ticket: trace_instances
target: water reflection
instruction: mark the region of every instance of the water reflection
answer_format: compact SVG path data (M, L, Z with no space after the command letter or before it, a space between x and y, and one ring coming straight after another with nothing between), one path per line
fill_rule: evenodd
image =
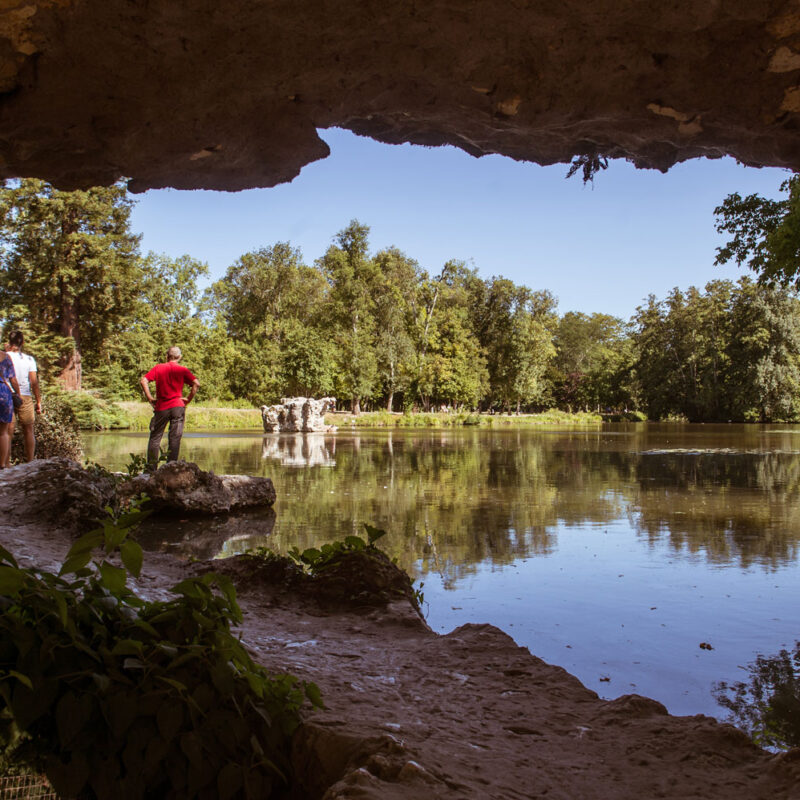
M335 455L336 445L336 437L317 433L309 434L273 434L263 436L261 459L278 461L282 466L299 468L318 466L334 467L336 463Z
M445 632L464 622L492 622L544 659L563 666L605 697L634 691L658 698L674 713L717 713L719 707L709 691L714 681L736 679L738 667L760 652L773 652L800 634L790 609L800 607L800 567L797 563L800 532L800 429L759 426L680 426L638 425L586 430L340 431L336 436L263 436L262 432L185 435L182 455L215 472L271 476L278 494L273 520L184 522L177 540L155 531L150 546L206 558L264 545L280 552L362 533L365 521L389 531L380 544L414 577L424 581L431 627ZM144 452L145 435L104 434L86 437L88 458L121 470L131 452ZM712 642L713 650L699 649L699 642Z
M207 517L200 520L196 517L180 518L176 516L151 516L143 522L138 531L138 539L145 549L170 553L180 558L187 559L191 557L203 560L212 559L227 549L233 548L240 552L260 546L272 533L277 518L272 508L257 511Z
M553 553L559 526L603 526L624 518L648 547L667 545L675 555L701 556L713 564L761 565L771 568L797 560L800 523L800 458L793 448L800 439L791 431L758 426L632 426L596 431L436 431L341 433L330 435L215 436L189 435L184 439L184 455L209 470L272 476L278 492L278 517L270 543L274 548L303 547L358 532L365 521L386 528L391 536L384 540L407 569L438 572L447 582L460 579L481 563L508 564L520 558ZM129 436L87 436L87 456L113 468L139 445Z
M796 642L793 653L783 649L775 656L759 656L745 668L749 675L749 681L730 684L723 682L715 684L714 694L719 704L730 712L729 721L746 731L758 745L775 749L788 749L800 746L800 642Z

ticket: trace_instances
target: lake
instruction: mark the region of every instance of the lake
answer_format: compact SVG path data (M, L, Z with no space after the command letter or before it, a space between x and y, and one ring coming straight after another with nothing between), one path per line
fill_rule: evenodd
M773 655L800 640L800 566L800 426L631 424L574 429L341 430L335 435L263 435L258 432L184 434L181 456L215 472L269 476L279 494L274 513L253 513L236 520L178 521L142 532L143 545L182 556L225 557L262 545L283 553L296 544L301 549L355 533L364 536L364 522L387 530L379 545L421 583L430 627L443 633L465 622L491 622L547 662L563 666L604 698L639 692L663 702L672 713L726 716L710 692L714 682L746 680L743 668L758 654ZM123 469L131 452L145 453L146 434L105 433L85 435L86 457L114 470Z

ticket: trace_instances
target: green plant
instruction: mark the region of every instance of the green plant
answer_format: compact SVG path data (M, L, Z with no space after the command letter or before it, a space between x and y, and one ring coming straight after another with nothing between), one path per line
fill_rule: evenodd
M146 798L266 798L290 780L289 738L300 723L299 711L305 700L321 707L318 687L289 675L271 675L253 661L229 626L242 620L233 585L226 577L212 573L182 581L173 588L176 598L158 602L142 601L127 585L128 574L140 575L143 551L129 534L147 514L140 500L76 541L57 575L41 570L20 568L10 552L0 547L0 744L18 764L44 771L59 795L84 800L97 797ZM103 556L92 560L97 547Z
M346 537L344 540L323 544L320 549L314 548L309 548L301 552L296 547L289 550L288 556L302 568L307 570L311 575L317 575L335 562L345 553L359 552L371 548L375 550L374 543L385 535L386 531L365 524L368 539L367 543L360 537L354 535Z
M77 418L69 404L63 400L63 392L47 393L43 399L43 413L36 416L34 431L36 442L36 458L62 457L77 461L82 458L82 448ZM24 461L24 448L21 425L17 425L12 443L12 459L16 462Z
M146 455L133 453L129 453L129 460L125 467L129 477L134 477L148 470L148 460ZM162 449L159 453L157 464L166 463L169 459L169 455L167 451Z

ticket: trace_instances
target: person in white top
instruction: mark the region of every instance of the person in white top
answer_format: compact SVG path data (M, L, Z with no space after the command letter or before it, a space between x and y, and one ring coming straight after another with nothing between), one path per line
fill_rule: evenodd
M23 402L21 407L15 412L15 420L19 421L23 431L25 458L27 462L33 460L35 452L35 444L34 425L35 421L34 404L35 397L35 413L42 414L42 406L36 361L33 357L21 351L24 344L24 334L20 331L13 331L9 338L8 356L12 359ZM15 422L12 421L9 436L13 436Z

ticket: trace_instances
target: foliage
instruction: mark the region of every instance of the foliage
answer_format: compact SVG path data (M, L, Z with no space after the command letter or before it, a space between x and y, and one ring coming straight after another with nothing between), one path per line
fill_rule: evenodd
M590 152L575 156L566 175L567 180L580 171L582 174L583 183L593 183L596 176L600 171L607 169L608 165L608 158L600 153L594 148Z
M148 470L149 464L147 456L142 454L133 453L129 453L129 460L125 466L127 476L132 478L143 473ZM157 459L156 464L167 463L169 458L169 452L162 448Z
M79 429L96 431L128 428L131 422L124 410L115 404L102 399L84 391L61 391L56 384L48 390L48 405L56 396L64 404L70 407L74 414Z
M628 408L635 405L637 393L632 373L635 357L631 333L623 321L609 315L596 313L591 315L569 311L559 320L555 337L556 355L551 368L554 393L560 404L568 409L579 408L585 409Z
M416 589L408 574L396 565L396 560L391 560L374 545L387 532L366 524L367 541L356 535L348 535L342 540L300 550L296 546L290 549L287 557L282 557L262 547L245 555L255 567L260 576L283 582L286 586L307 595L326 606L363 607L382 606L392 601L406 598L420 615L424 596L421 583Z
M375 542L385 535L386 531L365 524L365 529L369 538L367 542L355 535L346 537L343 541L338 541L331 543L323 544L320 549L314 548L309 548L301 552L296 547L289 550L289 557L312 575L317 575L337 561L345 553L362 551L368 548L374 548Z
M79 462L82 457L82 448L77 417L70 403L66 401L63 392L55 391L46 393L43 398L43 413L36 416L34 427L36 442L36 457L43 458L63 457ZM21 425L17 425L12 443L12 460L19 462L24 461L24 448Z
M138 238L128 229L132 204L122 184L63 193L41 180L24 179L4 185L0 191L0 246L3 256L0 274L0 308L14 307L22 320L51 344L53 351L38 354L46 373L53 367L67 388L81 389L84 350L90 359L98 357L137 291L136 260Z
M730 684L722 682L716 684L713 692L717 702L730 711L730 721L745 730L759 746L781 749L800 747L800 642L796 642L793 653L783 649L776 655L769 657L760 655L745 668L749 674L749 681Z
M351 398L351 411L359 413L362 399L370 396L375 392L378 375L378 365L375 350L372 344L375 334L375 299L379 292L380 276L376 262L368 256L368 240L369 228L353 219L348 226L336 235L335 242L318 262L318 266L330 286L328 297L327 312L337 342L336 357L337 395Z
M117 796L128 798L267 797L289 780L288 740L300 722L299 711L305 697L320 706L319 690L288 675L271 676L252 660L229 626L242 620L231 582L213 573L183 581L173 588L176 599L158 602L142 601L127 585L127 573L140 574L143 551L128 534L146 513L135 506L75 542L59 574L20 568L10 553L0 549L0 699L0 740L19 762L44 771L59 795L78 799ZM93 549L103 549L103 559L91 563ZM111 554L118 553L125 568L114 565Z
M715 210L717 217L716 229L720 233L729 233L733 237L722 247L717 248L716 264L723 264L733 261L740 266L744 265L759 275L759 282L769 285L793 286L800 289L800 178L796 174L781 184L780 190L789 196L779 201L753 194L743 198L739 193L730 194Z
M662 302L651 296L646 306L637 309L634 325L634 341L638 352L635 367L642 402L652 419L678 415L693 421L731 420L740 421L763 421L794 420L800 417L797 395L800 384L800 302L794 295L742 278L735 284L729 281L715 281L708 284L704 293L693 287L685 292L676 289Z

